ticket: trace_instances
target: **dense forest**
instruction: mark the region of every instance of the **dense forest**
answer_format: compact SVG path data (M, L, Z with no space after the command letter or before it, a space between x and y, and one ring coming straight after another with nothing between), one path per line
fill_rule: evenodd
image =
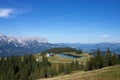
M83 70L87 71L97 69L103 68L103 67L115 65L120 64L120 55L116 55L111 53L111 52L108 47L108 49L105 55L101 55L101 52L99 48L96 55L96 56L91 57L86 63L85 65L81 63L80 63L76 60L71 61L73 62L67 63L52 63L48 61L47 57L43 56L42 59L42 61L36 61L36 58L32 55L23 56L19 57L13 56L5 58L0 58L0 80L36 80L36 79L52 77L57 75L61 75L68 74L74 71L78 71Z
M37 62L34 56L32 55L26 55L28 56L16 57L14 56L6 58L1 58L0 63L0 80L35 80L41 78L46 78L51 77L62 74L67 74L73 72L71 71L82 70L84 69L83 66L84 68L83 64L79 64L78 61L73 61L70 63L62 63L54 64L49 62L46 56L45 58L44 55L41 62Z
M74 48L66 47L64 48L61 47L57 48L52 48L48 50L41 52L41 56L42 55L46 53L53 53L57 54L67 52L75 52L77 54L82 54L82 50L78 50Z
M109 66L120 64L120 53L119 55L117 54L112 54L112 53L109 48L107 50L105 54L103 56L102 53L99 48L98 48L97 52L95 56L90 58L91 59L87 61L85 70L87 71L90 70L99 69L104 67Z

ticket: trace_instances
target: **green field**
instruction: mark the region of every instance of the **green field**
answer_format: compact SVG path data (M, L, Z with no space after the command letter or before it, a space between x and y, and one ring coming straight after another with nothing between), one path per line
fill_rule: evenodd
M57 76L52 78L44 79L39 79L42 80L120 80L120 65L115 65L117 66L106 67L101 69L90 71L84 72L86 71L75 72L67 75Z
M87 53L80 54L76 54L73 52L70 53L69 51L69 54L77 55L78 56L83 56L80 58L75 59L67 58L59 57L57 53L55 56L49 57L48 58L49 61L53 63L69 63L74 60L78 60L80 64L81 63L85 63L91 56ZM38 53L36 56L35 54L36 60L37 58L39 62L40 61L42 60L42 55L41 57ZM65 54L66 54L66 53L65 52Z

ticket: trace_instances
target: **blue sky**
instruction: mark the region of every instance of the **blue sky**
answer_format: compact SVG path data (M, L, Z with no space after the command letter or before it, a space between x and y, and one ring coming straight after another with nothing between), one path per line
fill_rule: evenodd
M87 43L108 42L120 42L120 0L0 0L0 33L3 34L11 36L17 36L38 37L43 37L47 38L49 42L54 43L62 42L73 43Z

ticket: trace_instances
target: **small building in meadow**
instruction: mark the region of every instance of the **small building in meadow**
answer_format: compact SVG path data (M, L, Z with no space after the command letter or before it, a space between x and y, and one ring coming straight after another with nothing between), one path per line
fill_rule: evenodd
M37 62L40 60L36 59Z
M46 56L49 57L54 56L54 53L47 53Z

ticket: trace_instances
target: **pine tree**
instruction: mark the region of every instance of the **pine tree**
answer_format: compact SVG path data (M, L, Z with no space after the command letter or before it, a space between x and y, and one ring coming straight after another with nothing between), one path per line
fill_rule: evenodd
M63 63L59 63L59 67L58 70L59 74L63 73L64 71L64 64Z
M80 68L79 63L76 59L74 66L75 64L75 70L79 70Z
M118 64L120 64L120 53L118 56Z
M111 65L114 65L118 63L117 61L118 61L117 55L115 54L113 54L111 60Z
M97 63L96 61L97 65L96 68L102 68L103 66L103 59L102 54L99 48L98 49L97 54L95 60L96 58Z
M70 64L69 63L65 63L64 68L64 74L68 74L71 73Z
M112 54L109 48L108 48L106 52L106 53L105 57L106 55L107 65L110 66L112 65Z

